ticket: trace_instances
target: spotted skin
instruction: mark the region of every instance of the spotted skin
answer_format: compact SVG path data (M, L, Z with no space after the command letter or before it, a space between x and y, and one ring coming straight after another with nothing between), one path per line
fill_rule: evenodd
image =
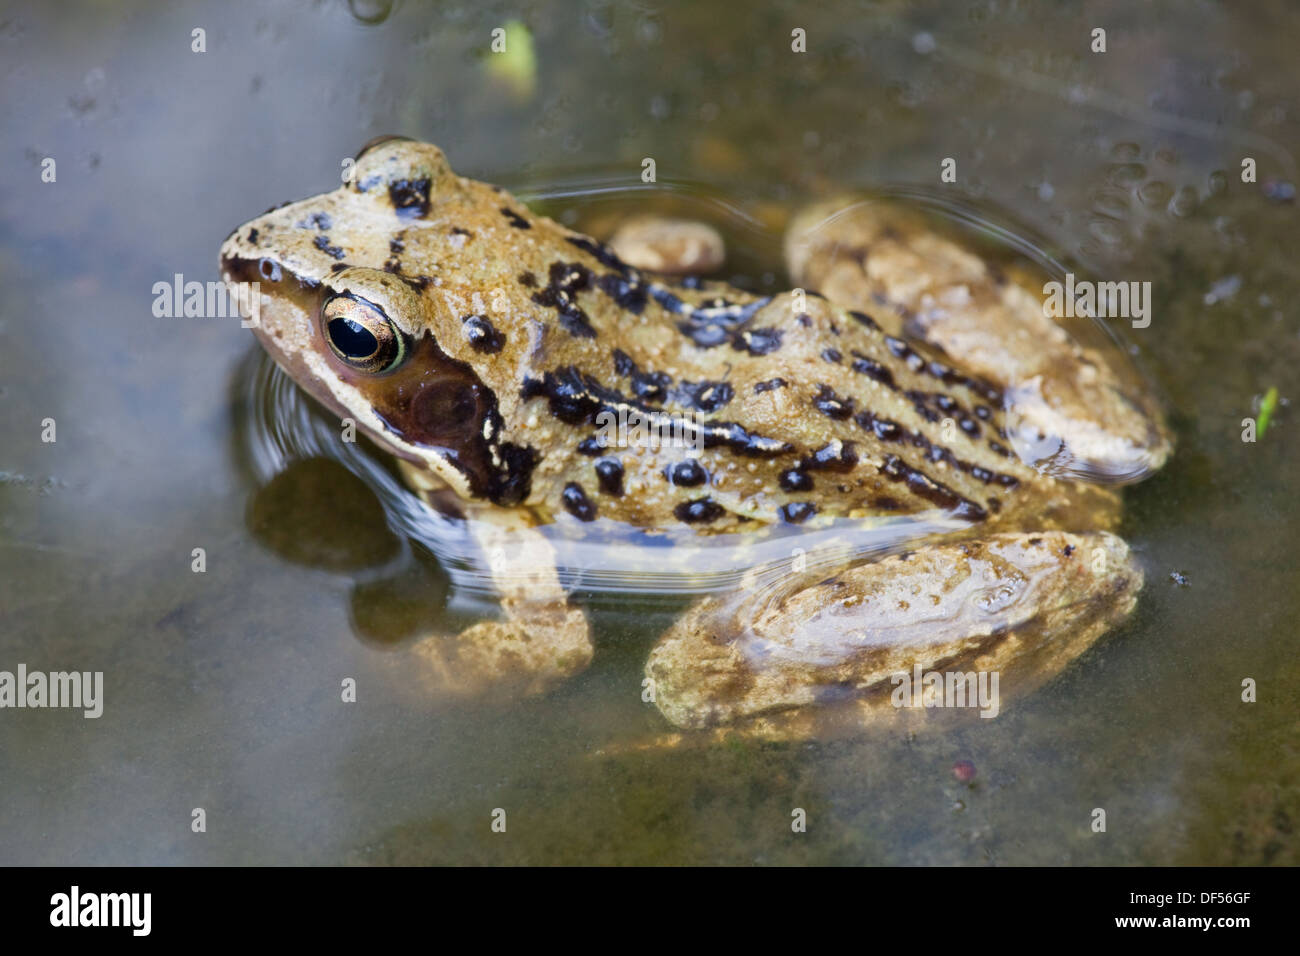
M259 282L264 297L257 334L268 351L302 387L398 458L411 485L431 500L450 493L471 523L522 529L567 522L577 529L599 524L709 536L777 528L816 529L843 520L946 514L972 535L1114 527L1120 511L1113 489L1055 479L1027 465L1010 451L1003 382L959 368L956 360L904 336L896 321L881 318L870 295L837 303L811 290L764 297L725 284L642 273L599 242L534 214L499 188L457 176L433 145L389 139L362 151L349 184L273 210L233 231L221 249L222 271L231 279ZM499 631L460 635L499 665L485 642L526 640L530 617L570 652L556 679L589 659L586 623L551 575L525 593L503 582L505 619ZM383 317L375 341L396 356L390 368L358 370L351 356L325 344L322 308L342 297L360 302ZM648 416L677 439L623 447L609 440L611 421ZM348 342L368 347L369 328L351 328Z

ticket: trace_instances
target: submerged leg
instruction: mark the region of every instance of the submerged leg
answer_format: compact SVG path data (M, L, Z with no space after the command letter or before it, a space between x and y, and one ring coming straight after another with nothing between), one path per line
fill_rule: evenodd
M745 720L760 736L799 738L831 735L900 716L896 675L930 671L998 673L996 688L1002 699L1019 697L1050 678L1132 611L1144 577L1122 540L1108 533L1075 534L1055 532L995 535L965 542L937 544L846 570L816 583L803 582L782 593L757 592L699 602L659 640L646 665L661 713L678 728L700 728Z
M571 605L558 577L553 549L542 535L528 528L503 528L483 522L470 522L474 534L485 555L498 594L503 618L476 623L455 635L429 635L412 646L420 679L435 696L476 696L491 691L508 691L526 695L539 693L584 670L591 661L593 651L585 612Z
M1117 349L1088 345L1044 312L1043 278L1019 269L1001 269L928 227L919 215L887 202L838 200L815 205L796 217L786 235L786 263L795 284L817 290L840 305L868 312L889 332L922 341L946 354L965 370L981 376L1004 390L1012 443L1022 458L1043 470L1066 477L1115 482L1137 480L1162 465L1172 447L1157 406L1134 374L1120 374L1127 361ZM1090 319L1072 318L1081 333Z

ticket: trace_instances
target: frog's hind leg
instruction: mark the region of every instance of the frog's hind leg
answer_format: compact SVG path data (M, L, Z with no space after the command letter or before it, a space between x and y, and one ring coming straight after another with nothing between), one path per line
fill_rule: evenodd
M922 343L1004 391L1011 442L1024 460L1062 477L1115 482L1136 480L1163 465L1172 444L1157 405L1124 355L1106 341L1083 342L1089 318L1069 318L1070 330L1047 315L1044 305L1044 280L1049 277L1018 266L997 266L937 231L919 213L888 201L839 199L815 205L796 216L785 236L787 266L796 285L819 291L836 304L869 313L886 332Z
M1122 540L1106 532L1077 534L1055 531L1038 534L1007 533L956 543L940 543L844 570L818 582L798 582L774 592L752 592L728 599L708 598L695 605L656 645L646 666L660 711L677 727L779 739L824 738L891 721L906 726L956 709L994 717L1004 705L1051 678L1133 610L1144 576Z
M526 695L542 692L587 668L593 652L585 611L571 604L558 576L553 548L541 534L527 527L508 528L477 521L469 523L500 595L501 619L481 621L455 635L435 634L419 639L412 648L418 678L431 695L443 697L481 696L490 692L510 692Z

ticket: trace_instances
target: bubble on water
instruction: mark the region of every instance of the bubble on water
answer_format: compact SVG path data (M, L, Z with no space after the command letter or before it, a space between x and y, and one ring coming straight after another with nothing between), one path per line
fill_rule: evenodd
M1199 200L1195 190L1189 186L1182 186L1175 195L1169 205L1169 212L1173 215L1181 218L1190 217L1197 207Z
M1174 194L1173 188L1168 184L1160 180L1151 180L1141 185L1137 191L1138 199L1147 207L1165 207Z
M1121 162L1131 162L1139 158L1141 154L1141 148L1139 144L1131 142L1121 142L1113 145L1110 152L1111 158Z
M376 25L385 21L392 12L394 5L393 0L348 0L348 8L353 18L368 25Z
M912 46L915 52L922 55L927 55L933 52L936 48L936 42L932 34L923 31L914 35L912 39Z
M1127 192L1117 189L1103 189L1097 191L1092 198L1092 211L1104 217L1119 220L1125 219L1129 213L1130 205L1130 198Z
M1055 193L1054 187L1050 183L1042 182L1037 186L1037 195L1040 200L1046 202L1051 201Z
M1131 187L1136 185L1145 179L1147 172L1146 167L1140 163L1124 163L1110 166L1107 177L1109 183L1118 186Z
M1212 196L1223 192L1227 186L1227 176L1225 172L1221 170L1214 170L1209 177L1209 191Z

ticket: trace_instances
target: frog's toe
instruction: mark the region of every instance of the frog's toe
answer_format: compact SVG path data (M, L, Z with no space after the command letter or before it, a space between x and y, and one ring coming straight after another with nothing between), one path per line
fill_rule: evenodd
M751 594L730 603L710 598L697 605L662 638L645 667L662 714L677 727L698 728L751 720L765 736L820 734L900 716L899 675L939 672L941 684L951 674L998 675L994 691L1006 697L1022 695L1054 675L1133 609L1144 577L1123 541L1109 533L1006 533L970 541L934 545L850 569L790 593Z
M418 677L431 697L476 697L500 691L528 695L544 692L584 670L593 658L587 618L581 609L560 605L548 605L518 610L505 619L479 622L456 635L433 635L421 639L411 649Z
M641 216L630 219L621 225L609 240L608 245L620 259L636 268L668 275L706 275L720 269L725 260L725 245L722 236L711 226L699 221L653 216Z

